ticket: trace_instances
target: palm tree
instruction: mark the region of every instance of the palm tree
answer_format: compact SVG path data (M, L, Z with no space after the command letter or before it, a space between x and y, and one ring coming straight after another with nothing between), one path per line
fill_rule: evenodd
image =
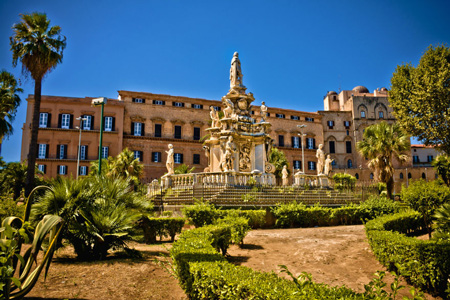
M387 189L387 194L388 198L391 198L393 186L393 173L394 175L393 158L402 163L408 159L408 155L404 153L410 149L409 137L406 134L397 124L390 125L385 122L382 122L377 124L367 127L364 132L362 141L358 142L357 147L362 156L369 159L368 167L376 172L379 181L386 183Z
M8 136L13 133L13 129L12 124L16 112L21 100L18 94L24 91L20 88L19 88L16 80L12 74L4 70L0 71L0 148L3 137Z
M127 148L125 148L122 152L117 155L114 159L112 158L108 160L108 169L107 174L108 176L126 178L130 178L135 185L139 185L139 179L143 173L143 166L138 159L134 157L134 153Z
M19 60L22 64L22 71L26 74L30 74L35 82L33 114L31 128L31 137L28 155L28 168L25 192L27 196L32 190L34 183L35 164L37 152L37 142L41 96L42 81L45 75L55 68L62 61L63 55L63 51L66 46L66 37L60 34L61 30L59 26L49 27L50 23L45 13L34 13L21 15L21 22L13 25L14 34L10 38L11 51L13 52L13 66L17 65Z

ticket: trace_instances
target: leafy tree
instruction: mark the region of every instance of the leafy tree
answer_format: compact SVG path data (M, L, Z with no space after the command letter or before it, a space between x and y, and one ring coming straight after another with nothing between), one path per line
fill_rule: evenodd
M191 167L185 164L182 164L174 169L174 174L187 174L192 173L195 169L195 167L189 168Z
M450 154L450 68L450 49L442 45L435 46L437 47L430 46L421 58L417 68L409 64L401 65L397 67L391 79L391 89L389 93L389 101L394 111L398 124L410 134L417 137L427 145L432 145L441 148L445 153Z
M22 70L24 74L29 74L35 82L33 115L32 118L30 144L28 154L28 167L25 192L27 196L32 190L34 183L35 166L37 151L37 142L41 96L42 81L45 75L55 68L58 64L62 62L63 55L63 51L66 46L66 38L61 35L61 28L57 26L50 27L50 23L45 13L34 13L21 15L21 22L13 25L13 34L10 38L11 51L13 52L13 65L16 66L19 61L22 63Z
M283 178L282 177L282 170L285 165L287 165L288 174L290 175L291 172L289 168L289 163L283 151L279 150L278 148L272 147L272 149L269 155L269 162L272 163L275 167L275 173L274 173L277 179Z
M343 190L345 189L350 190L354 190L355 185L357 178L349 174L341 173L335 173L332 178L335 184L335 189L339 190Z
M450 203L450 189L438 181L427 182L423 180L419 180L411 183L407 188L403 187L401 191L401 198L413 209L421 213L429 235L431 238L431 229L432 217L436 210L445 203Z
M21 193L25 186L25 181L27 173L27 167L26 163L10 162L0 171L0 187L2 190L2 194L13 193L13 200L20 198ZM44 186L44 180L36 175L42 175L42 172L38 170L37 166L36 164L35 177L35 181L37 181Z
M446 155L438 155L435 160L433 160L432 164L436 171L441 177L444 182L445 182L447 186L450 186L450 157Z
M0 71L0 144L3 137L8 136L13 133L12 123L15 117L16 112L21 100L18 94L24 91L20 88L19 88L16 80L12 74L4 70Z
M407 161L408 155L404 152L410 149L409 137L405 133L397 124L390 125L384 121L367 127L364 132L362 141L358 142L357 147L362 156L369 160L368 167L373 170L375 170L379 181L386 183L387 195L391 199L393 187L393 174L394 172L393 159L397 160L401 163Z

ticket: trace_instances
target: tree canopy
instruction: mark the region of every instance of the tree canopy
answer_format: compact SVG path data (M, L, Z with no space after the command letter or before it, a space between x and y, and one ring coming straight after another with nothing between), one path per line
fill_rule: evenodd
M273 147L270 152L269 155L269 162L272 163L275 167L275 173L276 178L282 178L282 170L285 165L287 165L287 167L289 175L290 175L289 163L285 155L285 153L277 148Z
M399 125L407 131L411 136L417 136L424 144L436 146L443 150L445 153L450 154L450 48L440 45L435 47L430 46L421 58L417 68L408 63L397 67L391 80L391 88L389 92L389 101L394 111L395 116Z
M21 100L18 94L24 91L17 86L19 86L16 80L12 74L4 70L0 71L0 141L4 136L8 136L13 133L12 123L15 117L16 112Z

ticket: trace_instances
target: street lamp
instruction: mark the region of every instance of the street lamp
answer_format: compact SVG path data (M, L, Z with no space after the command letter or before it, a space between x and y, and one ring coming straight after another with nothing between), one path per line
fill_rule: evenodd
M299 134L301 138L301 142L302 156L302 170L303 174L305 174L305 170L304 163L305 163L304 158L304 152L303 137L307 135L303 133L303 129L307 127L307 125L303 125L305 124L301 125L297 125L297 126L300 130L301 134Z
M80 121L80 124L78 128L78 126L75 128L79 129L79 140L78 147L77 164L77 172L76 179L78 179L79 173L79 167L81 144L81 139L82 125L82 121L86 121L88 119L86 118L82 118L81 116L75 119Z
M104 106L107 102L107 98L105 97L99 97L101 98L96 98L92 99L92 106L97 106L101 105L101 111L100 130L99 150L98 153L99 153L98 160L98 165L99 163L98 170L98 175L102 174L101 173L101 161L102 157L101 156L102 148L103 128L104 108Z

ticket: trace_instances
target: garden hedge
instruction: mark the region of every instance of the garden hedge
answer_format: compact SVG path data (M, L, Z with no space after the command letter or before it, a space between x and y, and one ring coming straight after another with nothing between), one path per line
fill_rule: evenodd
M156 238L158 235L161 239L166 236L170 236L172 242L173 242L176 234L180 233L185 223L185 218L170 217L156 218L142 217L140 224L143 229L144 233L144 238L146 243L156 243Z
M227 247L231 241L231 229L233 225L230 220L229 224L209 225L183 232L170 251L176 273L181 285L190 299L365 299L362 294L357 293L346 287L330 287L324 284L318 284L308 280L300 287L292 281L278 277L276 274L259 272L243 266L236 266L227 262L223 256L218 253L218 249L223 251L222 247Z
M368 222L365 226L369 243L377 259L385 266L403 276L413 285L439 295L446 299L450 296L450 242L446 241L428 240L422 240L405 235L424 231L425 225L419 213L412 211L392 215L380 217Z

